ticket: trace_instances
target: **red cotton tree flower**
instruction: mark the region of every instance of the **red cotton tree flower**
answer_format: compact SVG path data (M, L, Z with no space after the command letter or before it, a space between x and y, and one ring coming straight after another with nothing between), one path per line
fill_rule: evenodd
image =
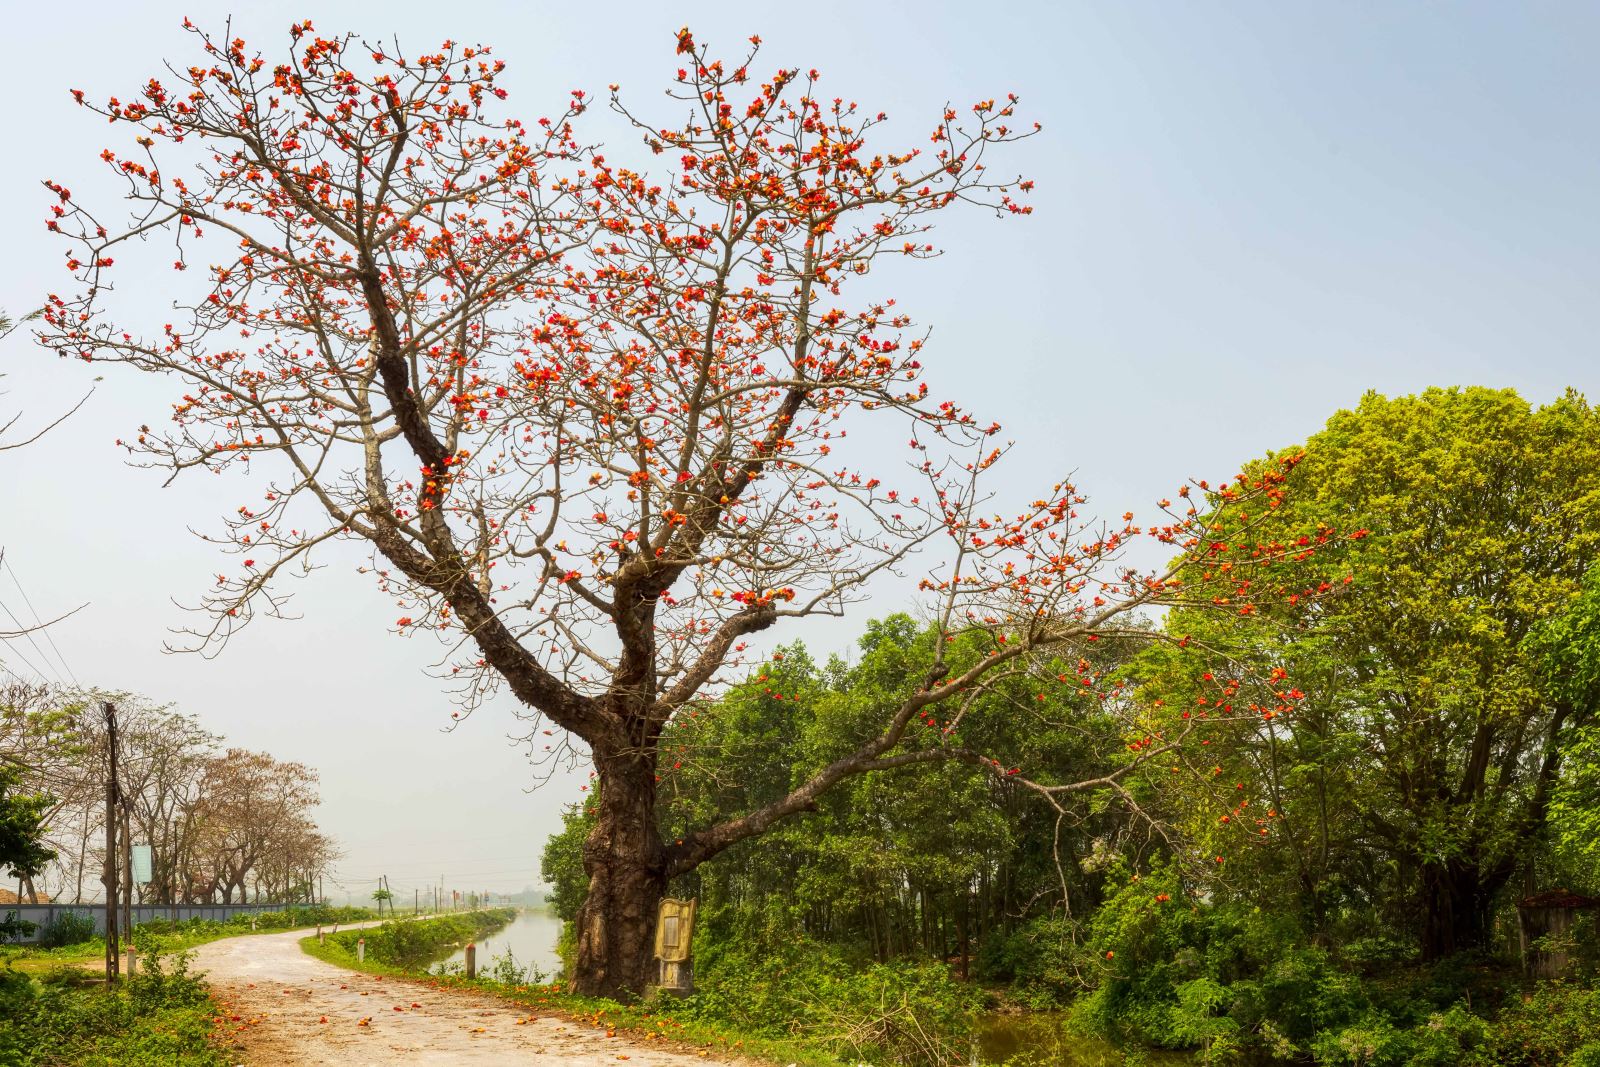
M580 142L575 123L590 104L576 91L559 115L528 126L499 116L502 65L488 50L448 42L424 55L297 26L281 63L187 24L201 57L100 106L73 95L135 141L101 157L125 184L133 219L111 227L56 182L49 227L71 241L72 291L50 296L41 338L63 354L162 374L182 392L164 429L144 427L125 446L158 468L251 471L258 494L228 519L227 550L242 557L207 593L196 647L215 647L256 614L282 605L277 579L336 538L366 543L381 587L403 600L398 630L432 629L457 646L453 676L464 713L503 686L531 718L585 744L600 782L573 985L584 994L639 993L650 980L654 910L669 880L794 813L847 776L937 759L991 760L961 745L957 704L986 683L1084 639L1125 632L1140 609L1186 600L1236 610L1271 585L1244 577L1285 557L1280 545L1209 571L1205 590L1177 581L1184 561L1229 558L1250 520L1204 525L1184 500L1155 528L1080 523L1074 488L1059 484L1014 514L991 513L984 478L1004 451L993 426L929 395L909 321L888 299L846 302L845 289L881 259L933 256L926 235L933 213L962 203L1017 215L1030 182L992 177L985 158L1037 128L1016 126L1014 97L945 110L920 148L869 148L885 118L818 95L816 71L751 72L759 40L736 66L713 60L684 30L672 94L688 117L669 129L638 119L612 88L611 107L640 133L661 171L630 170ZM657 826L658 739L674 717L717 691L756 633L804 616L843 613L876 574L908 566L916 555L942 632L986 631L993 651L975 662L939 663L883 712L880 732L767 807L667 843ZM109 286L128 258L149 259L154 236L173 242L175 309L158 324L116 325ZM854 468L849 431L869 419L898 423L911 437L907 487ZM1291 463L1219 490L1241 512L1271 508ZM1148 532L1181 557L1166 571L1142 574L1116 561L1129 540ZM931 747L906 728L936 713L952 724Z

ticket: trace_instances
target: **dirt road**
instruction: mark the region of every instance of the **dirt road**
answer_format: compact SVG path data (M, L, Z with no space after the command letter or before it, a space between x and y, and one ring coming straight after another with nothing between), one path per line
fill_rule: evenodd
M394 1064L463 1067L506 1064L593 1067L627 1062L630 1067L687 1067L691 1065L749 1063L666 1049L562 1018L536 1017L494 998L344 970L306 955L297 943L308 934L304 931L233 937L199 946L193 968L205 971L237 1045L233 1056L252 1067L316 1065L320 1067L375 1067Z

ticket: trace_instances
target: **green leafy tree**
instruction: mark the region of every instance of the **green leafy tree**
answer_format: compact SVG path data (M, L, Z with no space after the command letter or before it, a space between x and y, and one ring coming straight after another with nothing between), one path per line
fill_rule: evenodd
M7 869L13 878L30 879L40 874L57 854L45 844L46 832L45 818L54 801L48 794L23 792L22 774L15 768L0 764L0 868Z
M1060 813L1041 801L1022 779L972 761L950 759L863 775L819 798L808 819L781 825L676 882L672 892L701 899L697 975L704 985L716 979L719 960L792 952L797 937L860 965L924 958L952 960L960 973L1023 980L1047 1000L1060 998L1072 983L1071 973L1055 965L1070 948L1074 915L1091 911L1103 873L1090 859L1133 829L1139 818L1119 803L1084 802ZM800 643L787 645L723 696L684 715L663 739L663 838L672 841L693 827L782 795L868 734L881 701L905 678L927 672L940 643L937 631L900 614L869 623L855 661L818 664ZM1076 664L1050 663L969 695L959 727L965 740L985 751L998 751L1040 783L1100 776L1136 754L1126 745L1136 708L1084 695ZM567 813L566 828L545 847L543 871L559 914L572 920L587 890L581 848L593 821L594 795ZM1108 668L1125 660L1147 639L1085 643L1081 651ZM983 654L975 635L945 645L953 661ZM914 728L932 738L948 726L930 714Z
M1563 754L1562 774L1550 790L1550 821L1557 860L1592 883L1600 872L1600 723L1596 722L1600 704L1600 566L1587 573L1581 590L1564 611L1537 626L1526 641L1527 650L1539 667L1543 689L1563 721L1576 724Z
M1235 783L1236 800L1223 809L1192 806L1191 835L1209 849L1219 840L1261 839L1229 860L1228 876L1265 897L1290 889L1318 929L1343 909L1377 909L1414 926L1420 949L1429 958L1486 945L1497 895L1533 858L1546 827L1564 753L1593 719L1593 702L1549 681L1558 674L1580 684L1572 669L1549 670L1553 658L1594 654L1571 646L1571 633L1590 624L1582 612L1556 624L1600 546L1600 417L1575 393L1537 409L1510 391L1467 387L1392 399L1370 393L1311 438L1274 522L1287 531L1318 524L1371 531L1347 571L1327 569L1303 591L1343 590L1303 611L1267 606L1252 629L1225 635L1196 613L1178 612L1168 629L1255 665L1229 715L1218 715L1211 750L1217 780ZM1292 684L1300 698L1289 716L1245 712L1245 691ZM1169 698L1189 701L1194 683L1188 671L1165 670Z

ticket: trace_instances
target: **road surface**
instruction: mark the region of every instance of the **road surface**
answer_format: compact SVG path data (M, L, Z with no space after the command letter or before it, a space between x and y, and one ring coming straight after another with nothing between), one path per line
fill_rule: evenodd
M234 1061L256 1067L287 1065L311 1067L376 1067L396 1064L459 1067L494 1065L614 1067L625 1060L630 1067L682 1067L750 1062L675 1050L621 1033L608 1038L606 1030L565 1018L529 1015L525 1008L472 992L435 988L425 982L381 977L342 969L304 954L299 944L307 930L240 936L198 946L191 968L205 973L234 1044Z

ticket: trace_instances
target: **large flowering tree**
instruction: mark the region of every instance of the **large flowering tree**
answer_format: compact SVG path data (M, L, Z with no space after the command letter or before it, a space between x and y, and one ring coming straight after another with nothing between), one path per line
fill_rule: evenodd
M1014 97L944 111L918 147L878 147L881 116L818 94L816 71L751 72L759 40L737 64L714 60L685 30L677 40L676 125L650 124L611 94L611 107L637 130L660 170L634 170L585 145L575 127L589 100L575 91L561 113L527 125L500 115L502 65L488 50L447 42L431 54L319 34L302 22L281 63L191 26L199 60L100 105L74 95L134 138L102 159L125 183L132 221L105 222L57 182L50 226L69 240L73 287L50 298L42 338L65 355L124 364L168 378L182 391L165 425L143 427L124 444L144 461L167 469L250 470L252 491L220 539L235 561L207 592L197 644L209 648L282 600L279 578L337 538L366 543L378 584L402 602L398 631L434 630L454 645L449 671L464 715L492 691L509 689L537 736L576 737L594 761L599 815L583 854L590 887L580 917L575 986L587 994L638 991L648 983L655 906L670 879L805 808L847 775L955 757L1011 770L961 742L961 703L992 680L1034 668L1075 643L1126 632L1142 607L1199 600L1233 612L1278 586L1249 576L1305 548L1248 544L1249 512L1273 506L1290 463L1211 490L1239 514L1203 527L1182 498L1155 527L1080 522L1075 489L1057 483L1023 506L995 511L985 479L1004 451L994 427L929 394L911 321L889 299L847 299L847 288L882 259L925 259L933 213L962 204L1015 215L1031 183L992 174L989 153L1034 131L1016 124ZM766 807L666 842L658 828L659 739L673 717L694 711L741 662L751 636L804 616L842 614L875 576L916 562L940 631L987 633L984 655L939 661L886 706L873 735ZM180 300L158 319L122 325L108 288L130 258L149 265L158 236ZM1130 539L1148 532L1182 556L1170 570L1142 574L1116 561ZM909 438L909 464L892 464L847 435L865 421ZM1146 736L1140 759L1179 745L1187 726ZM1182 561L1218 560L1200 584L1174 580Z

